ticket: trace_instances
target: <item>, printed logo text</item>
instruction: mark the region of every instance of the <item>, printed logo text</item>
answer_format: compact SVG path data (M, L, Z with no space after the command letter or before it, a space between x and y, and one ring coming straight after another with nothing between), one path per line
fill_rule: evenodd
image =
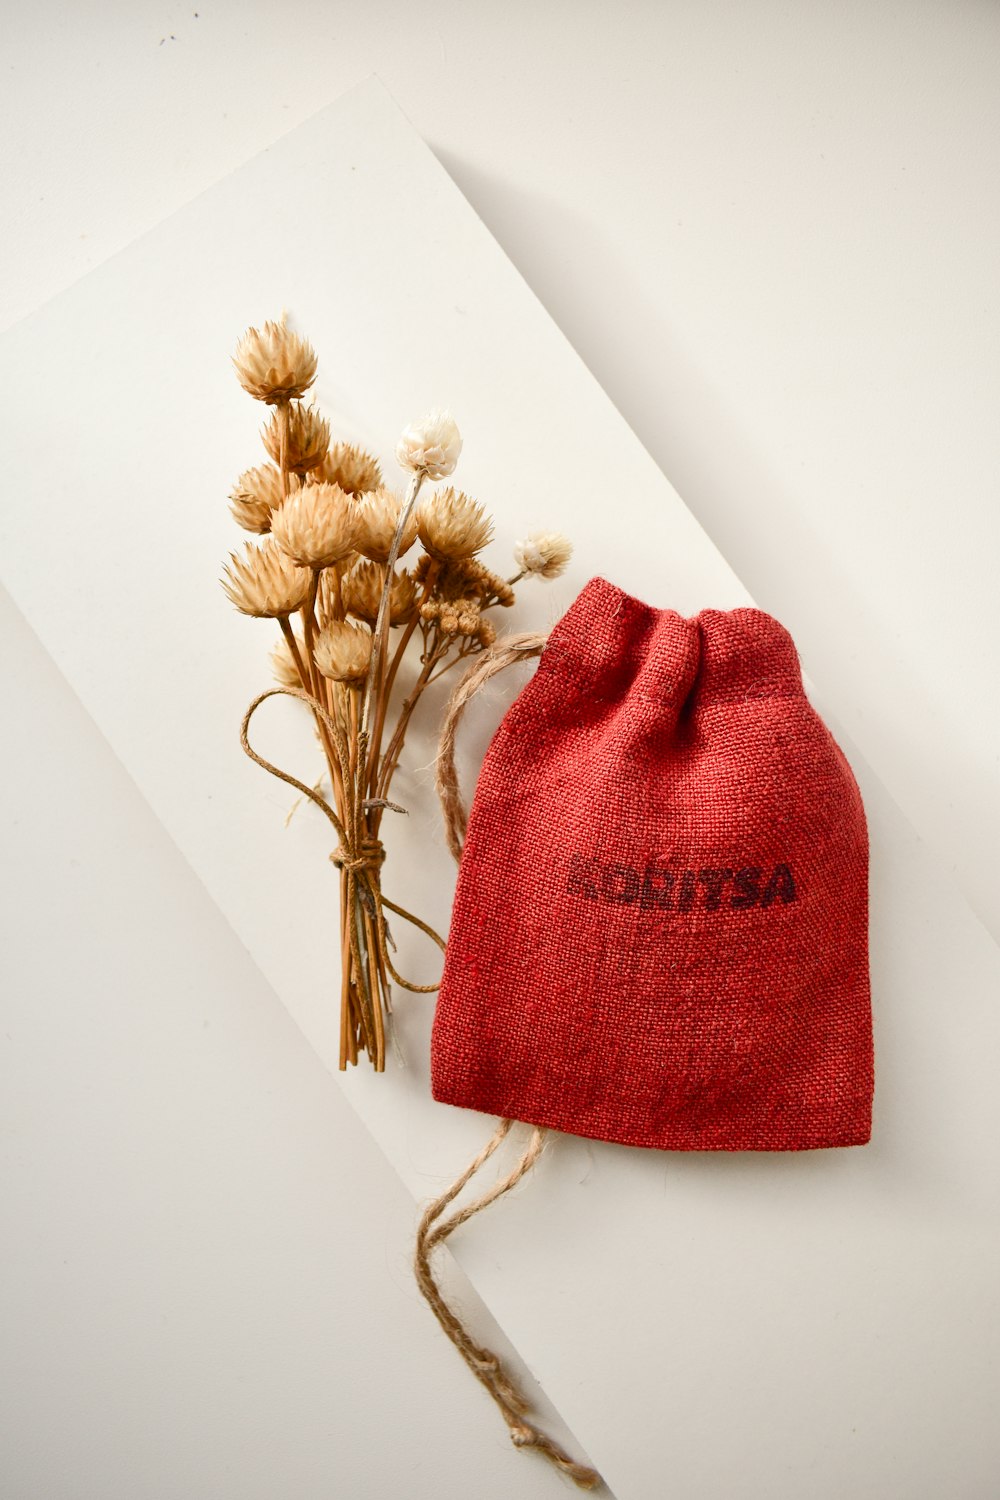
M569 892L586 899L620 905L634 905L641 910L678 912L736 910L786 905L799 899L791 867L783 862L770 867L746 866L738 869L709 867L682 870L665 863L650 861L641 868L618 862L606 863L574 853L571 857L567 887Z

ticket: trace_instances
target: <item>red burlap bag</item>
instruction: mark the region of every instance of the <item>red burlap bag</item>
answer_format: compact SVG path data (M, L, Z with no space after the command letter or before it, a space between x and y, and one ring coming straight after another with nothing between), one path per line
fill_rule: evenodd
M486 753L470 811L432 1037L432 1092L439 1101L588 1137L663 1149L791 1150L864 1144L872 1132L873 1060L868 954L868 837L861 795L847 760L804 693L797 651L787 630L760 609L704 610L692 618L643 604L603 578L593 578L552 631L533 676L507 711Z

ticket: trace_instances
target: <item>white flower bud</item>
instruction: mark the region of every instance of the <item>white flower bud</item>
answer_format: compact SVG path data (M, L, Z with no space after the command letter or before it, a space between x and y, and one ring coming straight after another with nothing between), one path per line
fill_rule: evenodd
M529 534L523 541L516 544L514 550L515 562L520 572L539 576L545 579L554 579L564 572L572 554L572 545L564 535L554 532L538 532Z
M396 456L401 467L426 474L429 479L436 480L449 476L454 472L462 447L462 437L449 411L434 411L418 421L407 426L400 438L396 448Z

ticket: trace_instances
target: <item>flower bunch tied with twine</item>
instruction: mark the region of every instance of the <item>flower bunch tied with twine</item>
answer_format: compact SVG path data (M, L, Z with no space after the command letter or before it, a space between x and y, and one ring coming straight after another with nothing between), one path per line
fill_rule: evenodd
M276 621L280 634L270 658L277 683L253 699L242 721L241 744L252 760L300 792L324 813L338 836L331 860L339 872L341 977L340 1068L355 1064L363 1051L382 1072L392 1023L392 982L413 992L433 992L438 986L411 983L395 969L387 910L412 923L444 949L444 940L422 919L390 900L381 889L385 850L378 832L385 811L406 811L388 798L411 718L424 690L461 661L492 646L497 637L491 614L514 603L514 585L526 577L555 578L565 570L572 549L566 538L555 532L535 532L515 547L515 573L504 579L479 558L493 538L493 522L481 504L451 485L424 490L454 474L463 441L449 412L435 412L405 428L394 453L408 480L404 494L384 482L380 461L350 441L331 441L330 423L306 397L316 380L317 358L312 346L280 320L245 332L232 360L243 389L272 410L261 436L267 460L241 473L231 493L231 515L252 536L224 567L221 582L231 602L245 615ZM313 787L271 764L254 750L247 737L252 716L266 699L281 694L300 699L312 715L325 762L325 774ZM401 704L392 698L400 667L410 647L419 650L419 672Z

